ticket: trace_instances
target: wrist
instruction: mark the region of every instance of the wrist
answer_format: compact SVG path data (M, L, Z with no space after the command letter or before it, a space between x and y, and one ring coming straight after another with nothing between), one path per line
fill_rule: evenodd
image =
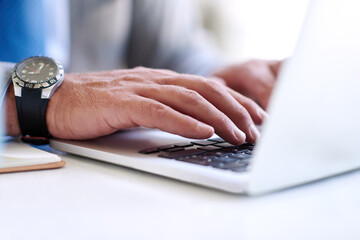
M15 136L16 136L20 135L20 131L17 114L17 110L16 108L14 91L12 83L11 83L7 90L5 98L5 117L6 135Z

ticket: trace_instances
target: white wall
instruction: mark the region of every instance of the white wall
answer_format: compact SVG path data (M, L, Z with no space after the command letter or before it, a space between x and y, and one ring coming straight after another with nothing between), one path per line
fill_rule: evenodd
M307 5L309 0L199 0L202 10L204 24L208 29L215 34L215 39L229 61L240 61L252 58L275 59L281 59L289 56L292 52L296 42L306 11Z

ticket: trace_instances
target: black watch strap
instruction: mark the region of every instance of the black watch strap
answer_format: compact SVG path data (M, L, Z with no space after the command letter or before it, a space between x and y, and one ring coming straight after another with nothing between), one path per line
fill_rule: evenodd
M50 136L47 129L46 120L46 110L48 99L41 99L42 89L36 89L22 88L21 97L16 96L16 103L18 118L22 136L22 140L34 144L46 144Z

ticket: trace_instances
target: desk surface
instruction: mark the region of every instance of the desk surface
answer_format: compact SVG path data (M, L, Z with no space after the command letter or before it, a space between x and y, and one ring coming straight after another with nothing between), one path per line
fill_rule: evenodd
M347 174L295 188L259 197L248 197L229 194L117 166L70 155L62 155L67 164L63 169L18 173L0 174L0 240L13 239L302 239L360 239L360 171L355 171Z

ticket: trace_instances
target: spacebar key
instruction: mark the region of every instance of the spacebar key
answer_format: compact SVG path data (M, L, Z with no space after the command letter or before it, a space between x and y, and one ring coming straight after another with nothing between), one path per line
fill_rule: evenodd
M203 153L205 152L204 150L196 149L190 149L186 150L177 152L168 152L161 154L157 155L160 157L169 158L176 158L191 155Z

